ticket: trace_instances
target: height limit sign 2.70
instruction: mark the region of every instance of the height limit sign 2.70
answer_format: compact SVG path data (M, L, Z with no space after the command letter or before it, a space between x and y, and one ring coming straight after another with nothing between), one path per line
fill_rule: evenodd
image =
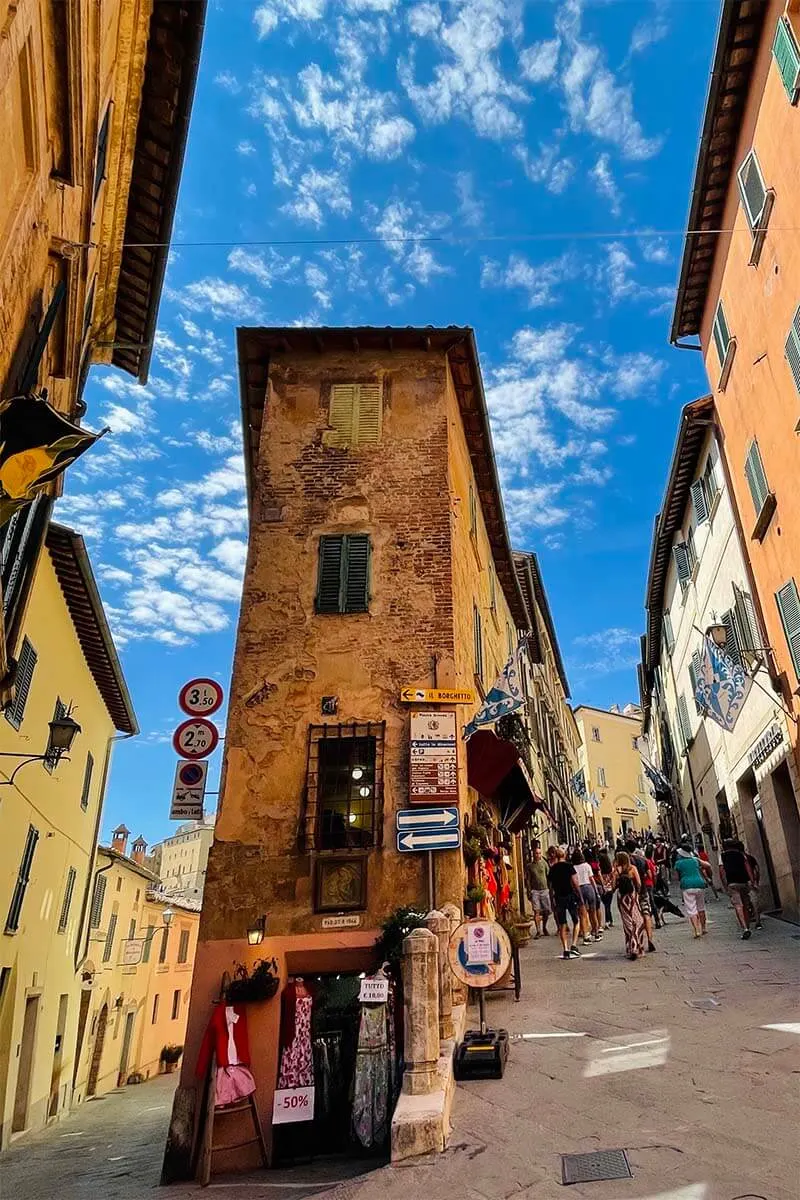
M207 717L221 707L223 700L223 688L213 679L200 678L191 680L180 689L179 705L188 718L179 725L173 736L173 746L181 761L177 763L170 814L170 818L178 820L202 820L208 763L207 759L215 750L220 740L218 729Z

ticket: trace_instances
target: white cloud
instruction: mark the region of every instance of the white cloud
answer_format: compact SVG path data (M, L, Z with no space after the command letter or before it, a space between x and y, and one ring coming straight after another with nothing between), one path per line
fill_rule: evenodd
M314 298L322 308L329 308L331 304L331 296L328 286L328 274L317 264L312 262L305 265L305 282L312 291Z
M211 554L231 573L239 576L243 575L247 554L247 545L246 541L230 538L226 538L211 550Z
M438 4L434 3L423 2L414 6L407 14L407 20L410 32L417 37L423 37L430 36L438 32L442 23L442 14Z
M282 207L282 211L302 222L308 222L320 228L324 222L324 208L341 216L350 215L352 204L344 175L335 170L321 171L312 166L303 175L297 183L294 198Z
M241 454L233 454L226 459L223 465L209 472L203 479L171 488L158 494L155 501L156 505L167 508L178 508L198 498L217 499L238 492L244 492L245 488L244 464Z
M549 529L562 524L570 518L570 508L558 502L562 485L555 483L533 485L528 487L510 487L504 490L504 499L506 514L512 538L516 540L523 539L527 531L532 528L538 530Z
M121 434L130 433L137 434L144 433L148 428L147 419L140 413L134 412L120 405L112 403L105 408L101 416L103 423L109 426L113 434Z
M475 196L474 179L473 174L469 170L456 173L455 188L459 203L458 214L464 224L471 227L478 227L484 221L484 207L481 201Z
M637 398L644 392L650 391L652 387L661 378L666 364L643 352L625 353L617 359L614 366L612 384L613 389L621 398Z
M521 70L525 78L533 83L540 83L552 78L556 71L561 43L559 38L555 38L537 43L525 49L520 53L519 60Z
M575 163L573 159L561 156L560 147L558 143L548 144L540 143L536 156L532 155L526 146L520 144L514 147L513 153L522 165L527 178L536 183L543 183L550 192L557 195L563 193L575 171Z
M634 630L618 627L612 627L591 634L573 638L573 646L579 649L577 654L570 656L581 674L589 675L608 674L635 670L639 660L639 636Z
M243 156L251 156L256 154L256 148L254 144L248 140L240 140L236 147L237 153Z
M544 307L555 303L561 298L560 285L577 275L577 266L573 255L567 252L553 260L537 264L532 263L519 253L512 252L505 265L485 258L482 263L481 286L497 288L520 289L526 293L529 308Z
M621 202L622 198L621 193L614 179L610 165L610 157L608 153L602 153L589 173L599 194L607 200L611 211L614 216L619 216L622 209Z
M667 240L662 237L657 236L641 239L640 244L642 256L646 261L657 264L668 264L672 262L672 254Z
M295 280L301 257L295 255L283 256L271 246L261 253L241 247L232 249L228 256L228 265L230 269L252 276L262 287L269 288L277 281Z
M436 258L431 248L423 239L432 235L434 230L441 226L441 219L428 217L423 219L419 211L402 201L391 201L385 207L382 213L372 212L374 232L385 241L388 250L409 275L423 285L429 284L435 276L447 273L447 269Z
M526 326L515 333L512 340L512 346L515 358L522 362L530 364L547 362L562 358L578 330L573 326L563 323L558 325L537 329Z
M216 85L234 95L239 94L242 89L235 75L229 71L222 71L216 75L214 81Z
M669 24L663 10L659 4L653 14L639 21L633 30L629 50L631 55L643 52L652 45L664 39L669 34Z
M605 259L598 267L596 275L598 289L605 299L613 304L626 300L635 301L657 301L663 306L669 303L674 295L674 288L670 286L654 286L642 284L636 279L636 265L628 249L619 241L606 244L603 248Z
M240 320L246 318L251 321L260 319L260 304L244 287L219 277L207 277L191 283L176 292L167 291L169 298L174 299L184 308L194 312L209 313L215 319Z

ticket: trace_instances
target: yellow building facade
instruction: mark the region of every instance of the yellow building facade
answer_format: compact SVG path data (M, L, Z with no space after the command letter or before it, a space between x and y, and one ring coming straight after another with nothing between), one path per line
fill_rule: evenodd
M596 796L599 806L588 803L587 808L589 832L614 846L617 837L656 828L655 805L643 770L639 744L642 728L642 713L638 707L629 704L624 711L599 709L589 706L578 706L575 710L575 717L581 740L581 763L584 773L587 797Z
M0 1142L6 1145L12 1134L39 1127L68 1110L72 1096L86 935L97 839L114 738L137 732L134 713L93 578L82 538L69 529L52 524L31 580L14 702L0 717L0 1043ZM81 728L67 759L25 762L23 756L43 755L48 743L48 723L67 707Z
M165 1047L183 1046L199 920L199 907L161 894L157 877L144 866L144 842L140 839L133 843L133 855L127 855L128 831L122 826L115 833L112 846L99 848L89 918L87 958L83 968L83 983L74 1097L75 1104L123 1085L130 1079L146 1080L162 1070L161 1056Z

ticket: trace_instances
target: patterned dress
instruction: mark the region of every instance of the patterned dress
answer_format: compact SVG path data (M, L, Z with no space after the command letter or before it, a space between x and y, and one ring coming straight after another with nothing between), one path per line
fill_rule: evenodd
M312 996L297 996L295 1012L295 1034L292 1043L282 1050L278 1083L279 1090L314 1086L314 1072L311 1036L311 1024Z
M382 1145L387 1138L390 1107L390 1087L389 1044L387 1032L387 1006L383 1004L362 1006L355 1074L352 1119L353 1133L363 1147L369 1148Z

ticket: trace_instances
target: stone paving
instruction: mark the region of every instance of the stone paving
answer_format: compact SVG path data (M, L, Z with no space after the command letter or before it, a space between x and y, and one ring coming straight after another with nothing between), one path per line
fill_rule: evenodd
M287 1171L214 1179L211 1190L240 1200L319 1196L326 1200L570 1200L799 1200L800 1182L800 928L766 918L764 931L743 943L736 933L734 916L724 901L710 905L710 935L694 942L685 924L674 919L657 937L659 951L634 964L625 960L617 928L571 963L559 960L557 939L539 940L523 951L523 994L519 1005L507 993L490 998L488 1019L515 1034L505 1079L458 1085L450 1149L442 1156L351 1178L358 1165L320 1163ZM156 1189L174 1079L168 1076L91 1103L46 1132L16 1143L0 1161L0 1197L37 1200L57 1194L60 1200L132 1200L153 1193L164 1200L198 1200L202 1190L193 1185ZM610 1148L627 1149L633 1179L562 1186L560 1155ZM798 1032L763 1028L769 1024L794 1026ZM555 1033L585 1036L521 1037Z

